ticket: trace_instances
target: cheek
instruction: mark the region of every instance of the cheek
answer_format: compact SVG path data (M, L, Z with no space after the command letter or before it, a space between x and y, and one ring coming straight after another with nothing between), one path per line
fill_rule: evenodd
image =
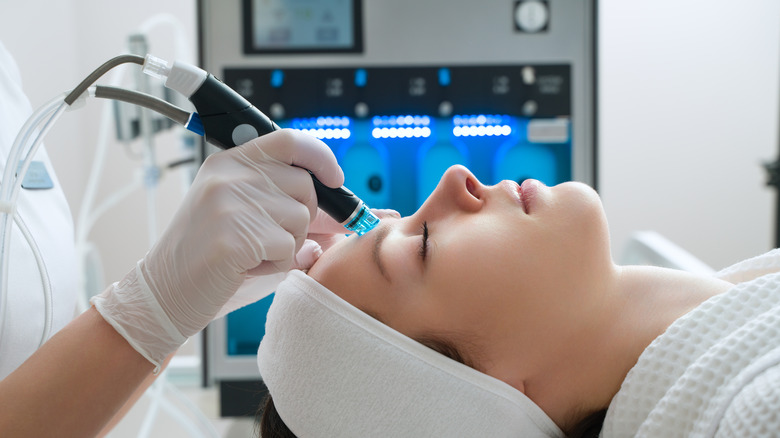
M518 254L505 239L495 240L488 236L474 237L474 233L463 233L458 245L437 249L442 259L431 265L425 284L435 302L428 307L438 309L438 316L452 320L464 325L483 324L503 309L513 293L512 289L517 283L509 274L524 268L523 263L518 261Z
M342 255L343 247L348 241L344 240L330 248L324 252L308 271L308 275L312 277L319 282L324 284L323 281L326 281L329 276L329 273L334 271L338 266L337 262Z
M366 289L370 279L366 277L367 267L365 263L358 263L356 258L360 254L354 243L355 239L345 239L336 245L324 252L314 265L308 270L308 275L346 301L358 307L364 304L358 301L366 294L359 294L359 290Z

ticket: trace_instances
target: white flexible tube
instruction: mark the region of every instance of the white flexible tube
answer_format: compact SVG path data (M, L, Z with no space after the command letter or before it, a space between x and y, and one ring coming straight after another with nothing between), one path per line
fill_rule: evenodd
M79 282L79 287L78 312L81 313L89 308L90 291L88 290L87 279L87 264L86 260L94 254L99 254L95 245L88 241L87 238L89 232L102 215L119 204L126 198L142 186L140 178L134 178L130 183L111 194L90 212L86 212L88 217L79 219L80 225L80 229L85 230L85 234L81 235L77 234L76 243L76 247L78 256ZM101 159L100 167L103 163Z
M10 153L0 190L0 200L10 202L6 205L14 206L20 191L19 187L24 176L43 139L67 106L63 101L64 95L46 104L30 117L18 136ZM127 187L103 204L93 214L89 213L94 202L95 194L104 165L108 131L108 124L111 114L109 109L103 111L103 121L99 137L99 144L80 211L76 239L77 246L84 246L90 230L97 218L120 199L125 197L130 191ZM8 253L13 228L8 213L3 213L0 228L2 234L0 250L2 259L0 308L0 321L4 321L7 307ZM166 411L170 412L185 428L193 429L186 418L169 402L163 398L162 387L155 392L156 398ZM14 180L13 175L17 174L16 168L32 133L42 122L44 126L36 137L18 173L19 177ZM198 408L189 403L188 407L212 436L218 436L211 423ZM47 338L51 327L51 317L47 316L47 321L42 338L42 342ZM26 227L20 226L23 234L31 244L35 242ZM51 296L49 287L46 314L51 315ZM178 48L182 50L183 32L178 32ZM39 252L36 257L40 268L44 268ZM157 18L161 22L177 22L169 17L163 19ZM150 412L149 425L153 422L155 414ZM79 272L83 273L83 262L79 260L80 268ZM0 343L2 340L2 324L0 324ZM121 82L121 74L115 80L117 84ZM81 283L83 291L84 279L82 274ZM159 386L165 385L165 381L160 381Z
M160 408L167 412L178 423L188 432L181 436L193 437L202 436L202 432L180 409L162 395L161 394ZM173 385L167 385L167 387L171 387Z
M142 187L142 183L140 178L134 178L130 183L117 190L106 198L97 206L93 210L89 216L85 220L85 227L88 231L93 227L99 218L108 211L116 206L135 191Z
M49 101L32 114L18 134L9 154L4 173L2 185L0 189L0 200L8 210L0 212L0 343L2 343L4 322L6 322L8 286L9 264L9 255L14 222L9 218L16 215L16 202L21 184L32 160L43 139L67 106L64 102L65 94ZM43 127L35 138L24 161L19 169L16 168L23 153L30 137L42 122ZM34 254L37 248L33 240L29 240L30 246ZM51 319L44 321L44 327L51 325ZM45 311L45 317L52 315L50 309ZM29 233L24 238L32 239ZM38 252L36 259L41 257Z
M112 118L111 107L108 102L104 104L98 131L98 141L93 155L94 157L82 200L76 224L75 237L75 244L77 253L81 254L87 244L87 239L92 227L97 219L91 213L107 155L109 128ZM77 262L79 281L79 293L81 297L86 294L85 265L84 261L80 256ZM117 86L122 82L123 70L119 70L111 76L109 83L112 86Z
M49 119L45 122L43 127L35 138L33 143L17 173L17 184L13 184L11 187L11 195L10 199L14 206L15 205L21 190L21 183L29 168L37 151L42 144L43 140L55 123L68 107L68 106L64 101L55 110Z
M47 339L51 333L52 322L53 318L53 306L51 284L47 269L43 259L42 254L32 234L20 216L14 214L14 220L23 236L30 246L37 266L41 281L44 297L44 326L38 346L40 348Z
M140 429L137 435L139 437L148 437L159 410L160 403L164 398L163 391L167 372L163 372L162 375L157 378L150 388L147 389L145 393L151 397L150 405L148 408Z
M28 229L21 220L10 221L9 214L13 214L23 178L44 138L59 117L67 108L63 95L54 99L36 111L28 120L18 135L9 155L0 190L0 201L5 201L9 212L3 212L0 221L0 277L0 339L2 343L2 323L5 319L7 307L8 267L11 235L13 230L13 222L17 223L23 235L29 242L41 272L42 278L46 278L43 260ZM125 188L100 205L93 214L89 214L95 197L96 190L104 164L108 132L108 124L111 114L109 109L103 111L103 121L99 137L101 143L98 147L79 216L79 223L76 235L77 244L83 248L90 230L99 216L126 196L137 184ZM197 432L184 416L162 394L162 386L167 383L163 379L159 383L160 388L155 393L157 402L193 434ZM47 281L43 281L46 298L46 321L41 340L41 344L49 336L51 329L51 290ZM218 436L211 423L198 408L190 403L185 403L210 436ZM16 168L31 137L33 142L18 172ZM178 48L182 50L183 32L178 32ZM42 124L44 125L37 136L32 137L33 132ZM149 424L153 422L157 409L153 407ZM121 74L114 77L117 84L121 82ZM79 272L83 274L83 261L79 260L80 268ZM160 22L177 22L169 17ZM80 281L83 291L84 279L82 274ZM187 402L186 397L181 397L181 401ZM178 30L184 29L180 26Z
M190 422L162 394L155 391L156 396L161 399L160 404L155 404L155 409L151 407L147 415L154 418L155 414L151 411L160 407L166 410L176 421L189 430L189 436L199 436L220 437L209 419L205 417L201 410L180 393L176 393L180 401L184 403L189 411L198 419L204 430L199 431L194 430ZM190 61L194 54L190 52L184 27L179 19L171 14L158 14L151 17L139 26L139 33L148 34L155 26L168 25L174 29L176 59ZM173 391L174 386L167 381L166 373L158 378L169 391ZM137 435L142 438L147 436L149 429L145 429Z
M202 411L184 394L174 385L168 380L166 380L165 389L172 394L172 396L185 406L189 411L193 413L200 424L202 428L201 433L206 432L204 435L214 438L219 438L219 434L211 421L203 415ZM189 424L185 421L179 421L186 426ZM192 434L188 436L196 436Z
M94 206L96 194L105 164L112 114L110 105L105 105L101 117L98 139L93 162L78 217L76 235L76 245L80 253L86 254L85 249L88 245L88 236L96 222L104 213L117 204L141 185L141 180L137 178L130 184L114 193L96 207ZM177 58L189 58L193 55L189 51L183 26L177 18L170 14L158 14L145 21L139 28L141 33L147 33L155 26L167 24L175 28L175 37ZM137 435L142 438L148 434L158 409L162 408L169 412L180 424L191 431L190 436L198 435L185 416L166 400L162 392L155 390L153 394L158 401L152 403L146 415L141 432ZM191 402L185 405L202 425L208 436L215 437L219 436L208 418ZM80 287L81 295L85 295L85 264L82 256L79 260ZM117 71L111 78L110 85L119 87L123 78L122 71ZM146 197L149 204L148 219L150 224L155 224L152 220L154 199ZM161 382L167 378L163 375L157 378ZM182 396L182 401L187 399Z
M78 248L77 256L81 264L83 262L84 269L80 271L82 276L86 271L88 266L93 266L97 268L91 272L98 272L91 276L84 276L84 291L89 292L93 291L89 287L90 284L97 284L102 286L104 283L102 263L100 257L99 249L92 242L86 242L84 246ZM78 295L77 302L77 314L82 313L88 309L90 305L89 300L90 296L85 293ZM89 282L92 278L92 283Z
M76 247L80 248L85 246L92 228L100 216L111 206L116 205L111 201L105 201L100 207L92 208L95 202L96 194L105 164L108 147L108 141L112 119L112 107L107 103L102 111L97 145L94 154L94 158L78 215L76 230ZM178 58L188 59L192 57L184 26L178 18L172 14L163 13L154 15L143 22L139 27L138 33L147 34L156 26L167 25L174 29L175 50ZM110 77L109 86L118 86L122 83L124 70L118 70ZM84 291L83 261L79 259L80 291ZM126 192L130 187L126 187L110 198L121 199L130 193Z
M158 26L165 25L170 25L174 30L175 52L177 55L177 59L181 59L189 61L193 55L190 51L190 46L187 42L187 38L185 28L182 23L175 15L167 13L161 13L153 16L144 21L139 27L138 33L148 34L150 30Z
M23 153L25 145L32 134L41 122L54 111L64 101L65 93L52 99L39 108L29 116L27 120L17 135L8 156L2 181L0 188L0 198L6 199L11 190L12 181L16 174L16 168Z

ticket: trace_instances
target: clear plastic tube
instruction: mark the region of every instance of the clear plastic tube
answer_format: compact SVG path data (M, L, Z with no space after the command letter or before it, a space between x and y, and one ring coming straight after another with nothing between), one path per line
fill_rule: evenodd
M44 325L39 342L39 348L47 340L51 333L53 314L53 300L51 286L47 269L43 259L42 254L32 234L26 225L18 215L14 215L14 221L25 239L30 245L41 279L42 287L44 298Z
M15 205L21 190L21 182L26 174L33 159L49 130L53 127L57 120L68 107L68 105L63 102L54 112L51 116L45 123L43 127L36 137L18 171L17 180L17 184L12 185L11 190L11 202Z
M200 424L201 428L197 431L203 435L214 438L219 438L219 434L212 423L204 414L197 405L168 380L167 379L165 389L187 409L194 415ZM180 421L183 425L187 426L187 423ZM190 436L196 436L193 432Z
M0 190L0 198L5 199L10 192L11 186L11 181L16 174L16 168L22 155L25 145L32 134L40 123L52 112L56 110L59 105L63 103L65 94L51 100L36 110L28 119L17 135L8 156Z
M4 320L6 322L9 266L9 255L14 221L10 220L12 215L15 216L15 207L22 181L37 150L45 136L62 113L67 107L63 95L52 100L33 113L18 134L8 157L3 177L3 182L0 188L0 199L7 207L9 211L0 212L0 275L0 342L2 344ZM34 132L43 122L43 127L34 138L27 154L19 169L16 168L28 142ZM52 320L46 320L44 326L50 326ZM51 311L45 311L46 318L51 316ZM36 246L31 244L31 249L35 252ZM36 258L41 256L37 253Z

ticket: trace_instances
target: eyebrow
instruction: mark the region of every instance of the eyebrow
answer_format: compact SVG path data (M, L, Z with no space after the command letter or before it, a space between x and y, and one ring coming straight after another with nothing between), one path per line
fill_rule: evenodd
M381 248L383 243L385 239L388 235L390 231L390 227L389 225L381 227L376 230L375 237L374 245L372 253L373 256L373 260L381 274L388 282L393 283L387 272L385 268L382 260L380 256Z

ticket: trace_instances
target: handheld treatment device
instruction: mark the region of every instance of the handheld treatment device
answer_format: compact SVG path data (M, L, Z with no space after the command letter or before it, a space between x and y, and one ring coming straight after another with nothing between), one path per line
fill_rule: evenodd
M144 72L151 75L165 80L165 86L183 94L193 103L197 112L192 114L187 123L187 128L204 136L208 142L223 149L228 149L279 129L279 126L234 90L211 74L195 66L178 62L169 67L166 61L147 55L144 65ZM312 175L319 207L347 229L361 235L373 229L379 222L379 218L373 214L365 203L344 186L335 189L326 186Z

